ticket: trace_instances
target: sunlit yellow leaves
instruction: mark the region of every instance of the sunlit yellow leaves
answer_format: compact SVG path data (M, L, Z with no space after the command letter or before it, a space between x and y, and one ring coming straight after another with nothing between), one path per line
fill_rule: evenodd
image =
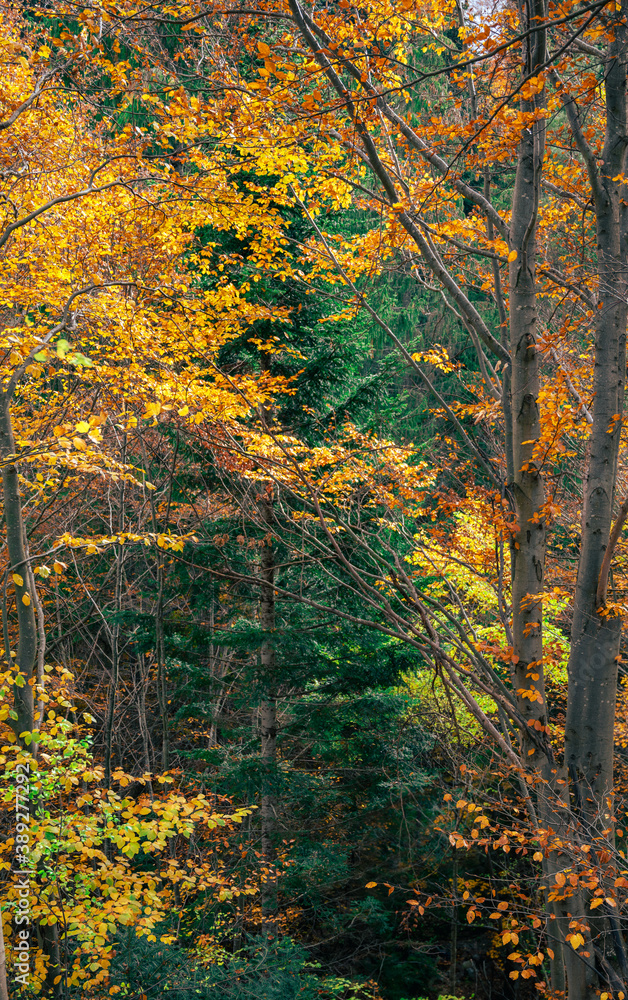
M446 351L440 345L436 345L428 351L416 352L412 354L413 360L427 362L442 371L446 373L454 371L456 366L451 361Z

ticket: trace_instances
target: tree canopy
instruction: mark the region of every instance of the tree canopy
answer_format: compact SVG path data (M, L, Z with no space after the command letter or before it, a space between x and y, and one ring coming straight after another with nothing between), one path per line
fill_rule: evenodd
M62 2L0 6L0 453L2 470L0 743L0 1000L38 997L305 1000L622 999L628 994L628 866L622 845L628 808L628 717L623 630L628 582L623 533L628 512L624 390L628 307L628 2L353 0L141 4Z

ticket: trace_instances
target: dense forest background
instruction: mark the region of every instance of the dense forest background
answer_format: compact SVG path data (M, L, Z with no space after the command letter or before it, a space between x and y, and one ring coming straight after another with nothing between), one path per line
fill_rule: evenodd
M621 625L626 594L623 405L627 290L627 3L369 3L135 4L0 5L0 316L0 450L3 474L0 885L0 1000L37 997L202 1000L522 1000L536 996L623 1000L626 981L624 824L628 730Z

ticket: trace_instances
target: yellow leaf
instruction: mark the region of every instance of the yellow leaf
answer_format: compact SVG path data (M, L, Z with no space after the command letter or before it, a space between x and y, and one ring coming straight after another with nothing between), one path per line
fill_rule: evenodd
M27 606L29 606L31 602L30 603L30 598L28 594L26 592L22 597L22 603Z
M21 575L17 573L16 573L12 575L13 582L17 585L16 586L22 587L24 582L24 581Z
M75 428L77 432L82 433L86 433L90 430L90 426L88 422L84 421L81 421L76 424Z
M368 888L372 888L377 886L377 882L368 882L365 887Z
M61 563L62 562L55 561L53 565L54 572L57 574L62 574L65 568L65 564Z
M508 263L513 262L517 259L518 255L517 250L513 250L509 253L508 258Z
M270 47L266 43L262 42L258 42L258 50L261 56L266 57L270 56L271 52Z

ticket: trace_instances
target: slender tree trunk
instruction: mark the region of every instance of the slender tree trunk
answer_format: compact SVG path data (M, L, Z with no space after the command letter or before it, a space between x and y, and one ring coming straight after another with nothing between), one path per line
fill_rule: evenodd
M114 612L115 618L113 627L109 630L111 646L111 679L108 692L106 717L105 722L105 780L107 789L111 787L114 724L115 710L119 680L119 647L120 627L119 620L122 604L122 593L124 554L122 545L115 544L115 557L116 561L115 574ZM117 530L123 532L125 527L125 483L123 479L120 484L119 497L118 523ZM127 444L126 433L122 439L122 462L126 462ZM113 534L114 527L112 523L111 528Z
M42 948L48 959L46 975L43 985L43 996L55 1000L60 1000L64 995L63 970L60 955L59 939L57 925L48 925L40 924L38 928L42 941Z
M156 679L158 704L161 723L161 770L166 771L169 766L169 743L168 710L166 686L166 674L165 651L163 621L164 607L164 569L161 552L158 548L157 584L158 591L155 615L155 634L156 640L155 653L157 669L157 675Z
M43 615L39 622L39 635L35 612L38 597L34 592L34 577L29 563L17 467L14 463L3 464L2 476L4 512L9 558L9 570L15 587L18 628L18 646L16 660L18 673L14 687L14 704L17 717L13 726L19 739L21 733L32 733L36 727L34 693L37 676L36 672L38 647L41 647L41 666L43 670ZM58 927L42 925L39 929L42 937L42 947L48 958L48 970L44 987L44 995L55 998L61 997L63 990L61 979L56 984L55 979L62 976L60 957ZM5 394L0 401L0 454L4 460L15 454L15 449L9 399ZM7 648L7 660L11 653Z
M7 981L6 958L6 953L1 908L0 910L0 1000L9 1000L9 997Z
M142 741L142 746L145 772L152 772L152 758L155 753L151 754L152 746L146 712L146 693L149 682L150 667L144 654L140 654L137 659L136 678L137 694L138 720Z
M457 980L457 957L458 935L458 911L457 907L458 885L458 859L457 848L454 846L452 873L452 894L453 898L452 907L452 914L450 934L450 988L452 996L456 996Z
M119 679L119 623L116 619L110 632L111 652L111 676L107 699L107 706L105 722L105 780L107 788L111 788L113 748L113 736L115 709ZM121 546L116 544L115 610L117 616L121 607L122 569L123 554Z
M14 691L14 705L17 718L13 724L17 736L25 732L31 733L35 727L34 716L34 687L36 680L35 674L38 640L34 606L29 590L29 576L25 543L25 534L17 468L14 463L3 464L2 475L4 516L6 528L9 559L9 573L12 577L15 592L19 635L17 653L15 660L18 670ZM15 451L9 399L5 395L0 400L0 455L5 462ZM6 649L6 657L10 661L10 650Z
M539 119L523 130L520 141L512 206L510 249L517 256L509 264L511 383L513 474L512 492L517 520L517 530L511 545L511 559L514 651L518 659L514 668L514 680L520 712L527 723L545 726L547 721L544 684L542 618L546 536L544 507L545 495L543 480L534 452L541 433L538 399L540 387L537 341L538 316L536 286L536 231L545 141L545 121ZM545 60L545 32L539 29L524 45L524 69L526 76L538 70ZM523 735L524 756L532 767L541 762L542 754L528 736ZM521 113L528 114L539 110L539 99L521 100ZM530 20L545 18L545 0L535 0Z
M170 758L167 687L164 629L163 619L164 615L164 566L162 550L157 546L157 563L156 574L157 596L154 619L155 629L155 658L157 670L156 683L158 704L161 726L161 771L168 770ZM171 507L173 482L179 448L178 431L169 475L168 494L164 521L164 525L167 530ZM157 534L159 530L154 494L150 490L149 497L153 532ZM143 439L142 440L145 466L148 467L148 458Z
M547 829L554 821L558 773L553 763L548 736L548 713L545 693L542 596L544 589L546 534L544 485L535 450L541 434L539 403L540 379L537 343L538 315L536 276L536 235L545 145L545 119L538 116L521 134L512 204L510 248L517 255L509 264L509 319L511 366L509 400L507 378L503 379L503 407L506 426L507 465L508 447L512 447L512 496L517 517L517 530L511 542L511 561L514 652L518 658L512 671L519 711L530 728L522 737L522 758L536 775L537 813L541 829ZM548 898L546 904L548 941L551 934L550 976L552 988L562 992L565 988L565 960L559 926L559 908ZM525 77L540 73L546 58L546 32L541 28L523 42L523 65ZM549 898L558 859L552 853L544 862L544 888ZM535 0L529 12L529 23L541 26L547 14L545 0ZM521 114L532 114L544 108L545 100L543 93L520 102Z
M276 822L275 779L277 743L277 718L274 679L276 654L272 633L275 628L275 598L274 589L275 561L271 530L273 519L272 498L261 500L261 512L263 523L268 528L261 554L261 586L259 608L259 622L266 635L261 647L260 656L263 686L265 694L260 703L260 727L262 774L261 818L262 834L262 852L264 864L267 870L262 893L262 910L267 933L273 933L277 907L276 879L272 873L275 861L274 835Z

